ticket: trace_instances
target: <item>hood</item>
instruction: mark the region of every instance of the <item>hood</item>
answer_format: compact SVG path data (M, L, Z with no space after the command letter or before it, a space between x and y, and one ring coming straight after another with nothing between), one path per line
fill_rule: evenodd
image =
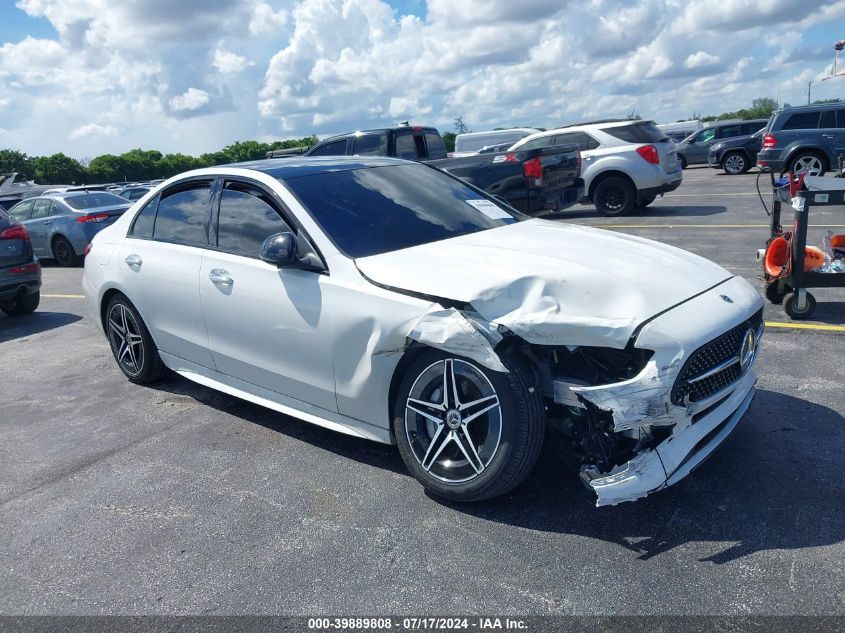
M599 229L544 220L530 220L494 229L355 260L360 271L372 282L395 289L469 304L484 319L497 326L504 326L530 343L557 345L592 345L623 348L641 323L734 276L705 258L661 243Z

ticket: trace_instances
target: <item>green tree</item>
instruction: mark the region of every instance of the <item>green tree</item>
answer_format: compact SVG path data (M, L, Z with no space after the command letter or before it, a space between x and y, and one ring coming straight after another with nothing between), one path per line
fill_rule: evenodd
M39 184L68 184L81 183L85 174L85 170L78 161L61 153L58 153L47 157L34 157L31 161L34 178Z
M26 154L17 150L8 149L0 150L0 173L7 173L14 172L25 178L32 178L30 159Z
M455 152L455 144L456 134L452 132L448 132L441 135L447 150L447 152Z

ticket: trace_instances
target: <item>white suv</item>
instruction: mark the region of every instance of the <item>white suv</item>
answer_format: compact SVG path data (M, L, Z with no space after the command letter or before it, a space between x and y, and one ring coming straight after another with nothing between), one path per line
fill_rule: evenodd
M673 142L650 121L621 120L579 124L538 133L522 139L513 145L509 150L538 148L563 144L578 144L582 154L582 176L585 186L585 199L581 202L592 202L603 215L623 215L638 207L645 207L653 202L656 196L678 188L682 181L682 167L678 159Z

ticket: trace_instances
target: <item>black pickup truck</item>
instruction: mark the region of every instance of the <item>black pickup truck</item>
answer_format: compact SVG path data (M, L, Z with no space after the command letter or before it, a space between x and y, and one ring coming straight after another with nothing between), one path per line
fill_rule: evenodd
M447 158L446 146L437 130L429 127L403 126L344 134L326 139L305 152L306 156L357 155L389 156L425 162L465 180L488 193L502 198L519 211L533 215L560 211L574 204L583 197L584 181L580 178L581 162L580 152L577 145L561 145L524 151L487 153L458 158Z

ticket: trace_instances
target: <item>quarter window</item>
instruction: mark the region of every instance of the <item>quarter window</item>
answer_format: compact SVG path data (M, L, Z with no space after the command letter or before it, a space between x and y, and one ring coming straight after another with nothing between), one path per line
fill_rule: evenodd
M819 125L819 127L823 129L836 127L836 112L833 110L823 110L821 114Z
M218 219L217 247L228 252L254 257L257 257L263 243L269 236L283 232L290 232L289 226L282 220L269 195L259 188L241 182L227 182L222 193Z
M207 240L210 210L211 183L207 181L190 183L166 194L159 202L153 233L155 239L180 243L206 245Z

